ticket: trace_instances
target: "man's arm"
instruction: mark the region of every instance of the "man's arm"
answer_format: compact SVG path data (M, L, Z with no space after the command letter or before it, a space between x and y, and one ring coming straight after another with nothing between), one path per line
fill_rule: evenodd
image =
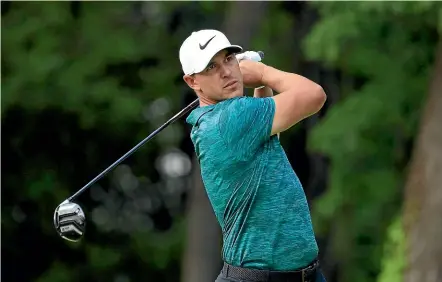
M300 121L314 114L320 110L326 101L326 95L322 87L314 82L302 76L282 71L266 65L262 65L262 83L280 94L272 97L275 102L275 113L271 133L272 135L277 134L288 129Z
M272 97L273 95L273 91L270 87L264 86L265 87L255 88L254 91L254 96L255 98L259 98Z
M270 87L266 86L262 87L256 88L254 90L254 97L256 98L260 98L273 97L273 91ZM280 133L277 134L279 140L280 137Z

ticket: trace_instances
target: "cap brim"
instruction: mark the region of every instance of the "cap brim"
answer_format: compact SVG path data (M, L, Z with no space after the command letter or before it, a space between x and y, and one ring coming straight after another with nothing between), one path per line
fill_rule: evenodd
M194 73L198 73L204 71L214 56L219 52L223 50L229 50L236 53L238 52L242 52L243 48L241 46L237 45L231 45L227 46L223 46L223 47L212 50L211 55L201 61L201 65L196 69L195 69Z

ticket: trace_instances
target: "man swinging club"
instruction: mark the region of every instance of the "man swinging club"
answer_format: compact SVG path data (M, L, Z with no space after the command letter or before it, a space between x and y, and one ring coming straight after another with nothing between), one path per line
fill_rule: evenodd
M326 281L319 268L318 251L308 205L301 183L292 168L280 143L277 135L302 120L318 112L326 101L326 95L321 86L304 77L283 71L252 60L239 60L234 56L243 50L240 46L232 45L224 34L215 30L200 30L191 34L183 43L178 53L184 74L183 79L199 98L200 105L189 114L187 122L192 125L191 137L200 166L203 182L223 235L222 255L224 266L216 282L237 282L280 281L307 282ZM254 97L243 96L243 87L254 88ZM273 90L280 94L273 97Z

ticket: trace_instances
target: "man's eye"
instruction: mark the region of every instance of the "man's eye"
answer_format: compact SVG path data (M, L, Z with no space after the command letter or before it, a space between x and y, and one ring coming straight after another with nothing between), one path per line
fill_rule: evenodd
M233 59L233 55L229 55L228 57L227 55L226 61L228 61L228 62L232 60Z
M214 68L216 66L214 64L210 64L207 68L207 70L210 70Z

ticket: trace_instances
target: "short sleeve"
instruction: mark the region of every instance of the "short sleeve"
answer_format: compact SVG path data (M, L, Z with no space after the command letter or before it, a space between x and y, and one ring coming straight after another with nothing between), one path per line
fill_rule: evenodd
M233 150L234 154L242 157L252 155L271 137L271 132L275 110L275 104L273 98L269 97L264 98L244 97L239 98L235 98L224 107L221 112L218 124L221 136L229 150Z

